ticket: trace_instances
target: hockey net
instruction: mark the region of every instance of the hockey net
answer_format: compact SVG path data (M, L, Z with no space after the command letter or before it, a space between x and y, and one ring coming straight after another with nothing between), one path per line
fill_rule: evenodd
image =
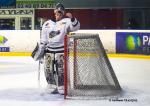
M79 98L100 97L113 95L117 92L121 90L121 88L115 74L106 54L103 46L98 34L94 34L76 33L72 33L71 37L70 35L65 37L65 51L64 55L65 59L64 64L64 98Z

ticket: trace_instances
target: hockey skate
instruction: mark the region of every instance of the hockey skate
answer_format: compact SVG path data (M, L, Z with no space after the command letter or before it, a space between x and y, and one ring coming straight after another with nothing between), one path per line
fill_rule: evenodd
M50 93L53 94L60 94L58 90L58 88L56 88Z

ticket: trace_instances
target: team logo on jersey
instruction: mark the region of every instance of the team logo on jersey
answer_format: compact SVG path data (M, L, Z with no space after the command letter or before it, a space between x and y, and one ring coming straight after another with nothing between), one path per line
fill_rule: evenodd
M51 31L49 34L49 38L52 38L60 34L60 30L56 31Z
M62 24L66 24L66 22L62 22Z

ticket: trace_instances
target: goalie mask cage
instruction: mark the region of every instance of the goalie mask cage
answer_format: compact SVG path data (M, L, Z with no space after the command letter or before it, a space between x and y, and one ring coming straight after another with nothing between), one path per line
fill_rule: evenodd
M70 34L72 35L65 36L65 46L64 59L65 57L64 66L64 98L85 98L111 96L115 94L119 91L121 90L121 88L114 72L112 67L106 54L103 46L98 34L75 33Z

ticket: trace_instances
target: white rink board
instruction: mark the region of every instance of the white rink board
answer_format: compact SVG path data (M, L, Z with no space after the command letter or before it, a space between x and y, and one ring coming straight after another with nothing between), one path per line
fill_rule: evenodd
M10 47L10 52L32 52L35 47L38 41L39 43L40 39L40 30L1 30L0 32L0 36L3 36L7 38L9 40L3 44L0 44L0 47ZM150 34L150 30L110 30L106 29L108 30L81 30L74 32L77 33L90 33L99 34L100 38L107 53L116 53L116 32L149 32Z
M10 52L29 52L33 51L33 50L35 47L37 43L40 39L40 31L38 30L1 30L0 32L0 36L2 36L6 38L7 40L6 42L0 45L0 47L8 47L10 48Z

